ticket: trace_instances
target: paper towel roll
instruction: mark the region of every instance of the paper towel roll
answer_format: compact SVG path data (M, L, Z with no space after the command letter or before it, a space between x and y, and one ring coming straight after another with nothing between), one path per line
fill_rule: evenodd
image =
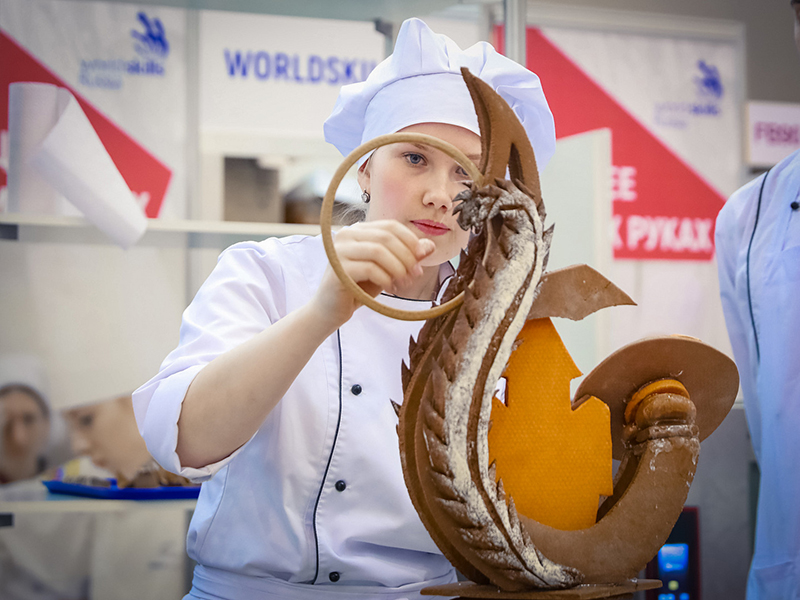
M85 217L123 248L129 248L145 233L147 220L128 187L79 104L68 89L55 87L55 99L48 84L22 82L9 85L9 99L24 105L15 112L16 129L19 133L17 142L12 141L11 160L24 162L17 167L23 176L17 180L17 187L9 190L9 205L27 212L26 203L36 202L27 195L25 185L47 185L59 192L83 213ZM37 184L28 183L27 177L39 180ZM15 142L20 156L15 158ZM50 111L55 106L55 119ZM24 185L20 196L19 183ZM31 124L32 119L41 121Z
M57 122L62 108L58 106L58 87L52 84L29 82L9 84L9 153L8 178L8 211L32 214L78 215L81 213L38 174L29 163L31 157Z

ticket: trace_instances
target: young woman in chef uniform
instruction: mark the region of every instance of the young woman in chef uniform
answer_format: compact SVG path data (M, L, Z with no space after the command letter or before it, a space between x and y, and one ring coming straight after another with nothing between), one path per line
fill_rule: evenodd
M293 236L238 244L227 250L184 314L179 346L164 361L160 373L133 395L139 427L153 456L167 469L204 484L188 534L188 553L198 564L189 598L230 600L350 598L417 598L422 587L455 581L454 571L427 534L411 503L402 477L396 432L397 418L389 401L402 402L401 362L407 359L409 338L417 335L422 323L392 320L357 304L330 269L320 237ZM450 39L432 32L423 22L412 18L401 26L393 56L380 63L365 82L343 87L332 115L325 123L325 137L344 154L378 135L402 131L426 133L447 141L478 162L481 150L477 117L459 69L464 65L498 91L521 119L542 167L556 146L553 121L537 76L482 42L463 51ZM461 230L452 214L453 198L467 186L465 171L443 152L413 144L395 144L378 149L361 165L358 176L367 210L365 221L336 233L335 248L350 277L385 304L411 310L429 307L453 271L450 262L467 244L469 233Z

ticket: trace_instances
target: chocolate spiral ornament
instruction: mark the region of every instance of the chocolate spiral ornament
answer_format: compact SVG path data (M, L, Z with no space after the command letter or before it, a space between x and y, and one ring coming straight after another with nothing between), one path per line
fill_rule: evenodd
M612 495L603 502L594 526L574 531L561 531L519 514L489 458L488 437L495 386L509 362L519 333L528 319L558 316L577 320L601 308L634 302L601 275L585 265L545 273L553 228L548 229L535 156L525 131L509 106L484 82L461 69L474 103L481 131L482 159L470 189L457 196L458 224L475 232L444 295L441 309L423 325L417 340L410 343L408 366L402 365L403 404L395 405L402 467L409 495L431 537L451 563L474 583L431 587L422 593L479 598L537 598L538 590L558 590L584 584L580 598L612 597L661 584L631 581L666 540L679 515L694 475L701 440L714 431L732 406L738 387L738 372L729 358L692 337L668 336L635 342L611 355L583 380L572 406L577 407L585 395L596 396L610 407L613 457L621 460ZM324 215L330 215L336 185L327 194ZM337 173L336 184L358 157ZM359 156L381 144L362 146ZM455 153L449 155L468 167Z

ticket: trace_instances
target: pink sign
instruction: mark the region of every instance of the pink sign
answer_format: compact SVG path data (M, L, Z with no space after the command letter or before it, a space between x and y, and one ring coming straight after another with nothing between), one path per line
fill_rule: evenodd
M768 102L748 102L748 163L754 167L769 168L796 150L800 148L800 104Z

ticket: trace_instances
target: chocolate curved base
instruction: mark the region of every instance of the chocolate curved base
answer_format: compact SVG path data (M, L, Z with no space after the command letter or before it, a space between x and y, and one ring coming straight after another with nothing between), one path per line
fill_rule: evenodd
M588 584L562 590L531 590L520 592L505 592L494 586L488 585L481 585L470 582L463 582L426 588L421 591L422 595L456 596L457 598L472 599L519 600L594 600L630 597L634 592L660 588L662 584L661 580L642 579L626 581L614 584Z
M694 476L701 443L696 435L651 439L632 448L620 467L619 479L631 478L627 485L619 481L615 488L625 488L619 498L610 498L608 502L613 505L594 526L583 530L567 531L557 530L520 515L520 521L538 549L551 560L574 567L583 573L585 583L621 582L635 577L666 541L681 512Z

